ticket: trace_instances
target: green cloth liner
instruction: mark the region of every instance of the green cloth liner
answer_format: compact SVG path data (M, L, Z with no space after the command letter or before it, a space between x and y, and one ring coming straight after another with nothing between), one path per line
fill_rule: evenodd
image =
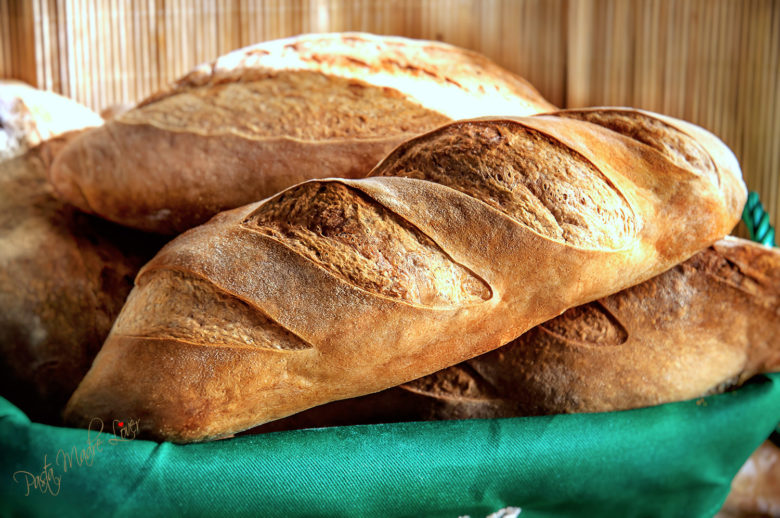
M92 434L92 450L88 449L88 431L35 424L5 399L0 400L0 516L135 516L274 516L482 517L509 506L522 508L520 518L565 516L630 517L710 517L720 508L729 490L730 481L747 458L773 430L780 419L780 374L760 375L736 391L678 403L620 412L498 419L404 423L305 430L241 437L209 443L182 445L137 440L109 443L109 433ZM57 496L27 486L28 477L42 472L45 458L49 465L49 488ZM88 455L80 467L75 459L66 473L60 451Z
M762 204L757 193L750 191L743 209L742 219L748 229L749 235L752 240L771 247L775 246L775 231L770 223L769 216Z

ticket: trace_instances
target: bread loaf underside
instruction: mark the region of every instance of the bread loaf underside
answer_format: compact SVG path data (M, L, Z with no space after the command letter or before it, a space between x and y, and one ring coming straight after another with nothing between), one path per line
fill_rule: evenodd
M93 416L141 419L141 428L151 436L182 442L218 437L331 401L374 392L415 379L496 348L567 309L649 279L725 235L737 221L746 194L735 159L725 146L702 129L644 111L599 109L519 119L484 119L452 123L401 145L364 180L324 180L302 183L268 200L226 212L170 242L138 275L136 286L104 346L67 407L70 421L84 426Z
M61 196L81 209L132 227L174 234L201 223L219 211L262 199L307 179L333 176L351 178L362 177L398 143L452 120L484 115L527 115L555 109L527 83L478 54L441 43L353 33L308 35L268 42L238 50L191 72L173 85L74 143L56 163L51 178Z
M727 390L758 373L780 371L780 251L735 238L726 238L679 265L643 283L576 308L538 326L503 347L418 380L371 395L329 403L248 431L254 433L313 427L401 421L504 417L622 410L689 399Z

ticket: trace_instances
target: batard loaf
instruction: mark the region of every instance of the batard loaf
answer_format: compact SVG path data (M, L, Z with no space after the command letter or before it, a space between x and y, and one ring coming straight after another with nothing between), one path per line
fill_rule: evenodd
M374 394L327 404L256 428L251 433L326 426L399 421L503 417L621 410L689 399L729 389L757 374L780 371L780 250L735 238L725 238L679 265L643 283L576 308L538 326L503 347L415 381Z
M25 154L0 163L0 355L0 393L26 412L30 418L40 422L59 423L66 402L91 365L132 287L133 278L139 269L164 244L158 236L147 236L82 213L56 199L46 179L46 171L52 157L71 135L65 134L31 149Z
M139 419L142 433L179 442L220 437L331 401L377 391L409 381L496 348L568 309L651 278L718 240L735 225L747 194L734 155L716 137L693 125L645 112L607 108L524 118L489 118L451 123L400 145L373 170L370 178L313 180L293 187L269 199L223 213L173 240L139 272L135 287L94 364L67 405L66 416L71 423L85 427L91 418Z
M404 140L452 120L485 115L527 115L555 109L526 82L478 54L437 42L355 33L341 34L315 34L268 42L238 50L199 67L163 91L74 142L55 163L51 180L62 197L82 209L125 225L163 233L175 233L201 223L219 211L262 199L309 178L364 176L388 151Z

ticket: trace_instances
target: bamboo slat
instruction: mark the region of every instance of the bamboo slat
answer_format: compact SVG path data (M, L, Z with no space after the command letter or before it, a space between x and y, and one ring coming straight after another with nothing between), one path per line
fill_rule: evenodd
M735 152L741 163L748 187L758 191L776 227L780 219L780 59L780 0L216 0L0 0L0 77L21 79L38 87L63 93L97 110L142 99L200 63L251 43L312 31L363 31L445 41L479 51L532 82L550 101L560 106L627 105L653 110L692 121L718 134Z
M39 60L42 59L36 51L41 47L36 40L36 32L34 28L35 15L40 6L33 2L23 2L11 0L0 0L0 78L15 78L31 83L37 84Z

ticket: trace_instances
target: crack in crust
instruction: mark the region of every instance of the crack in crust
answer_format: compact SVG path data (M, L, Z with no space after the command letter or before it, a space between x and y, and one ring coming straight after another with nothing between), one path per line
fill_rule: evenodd
M545 237L577 247L599 249L621 249L635 236L637 226L633 212L621 194L599 170L582 156L545 134L510 121L471 121L448 125L399 147L372 171L371 176L400 176L433 181L475 197Z
M414 304L433 307L454 307L482 302L492 296L488 285L469 270L453 261L438 245L416 228L366 195L337 182L311 182L292 188L263 204L244 221L244 225L276 239L333 274L366 291Z
M206 346L232 346L266 348L291 351L309 349L311 345L243 301L234 296L224 292L208 281L172 270L156 270L142 278L142 284L134 289L115 324L113 333L119 335L178 340Z

